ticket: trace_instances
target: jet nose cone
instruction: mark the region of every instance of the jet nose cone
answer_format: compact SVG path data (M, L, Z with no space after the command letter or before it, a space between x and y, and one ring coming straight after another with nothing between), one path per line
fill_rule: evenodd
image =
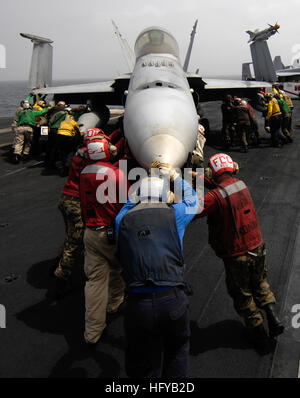
M163 134L159 134L154 136L149 137L143 144L139 152L139 159L141 164L145 167L149 168L153 160L158 160L164 163L168 163L175 167L181 167L184 163L188 155L186 149L182 143L175 137L171 135Z

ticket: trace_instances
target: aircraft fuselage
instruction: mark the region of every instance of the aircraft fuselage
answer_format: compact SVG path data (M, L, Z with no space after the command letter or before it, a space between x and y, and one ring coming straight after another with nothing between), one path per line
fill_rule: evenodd
M189 153L194 149L197 137L198 125L197 114L189 85L179 59L177 42L170 33L159 28L149 28L142 32L136 42L135 49L137 60L130 81L125 107L124 124L125 135L134 156L142 166L149 167L153 160L169 163L176 167L182 167L186 161ZM154 43L150 41L154 38Z

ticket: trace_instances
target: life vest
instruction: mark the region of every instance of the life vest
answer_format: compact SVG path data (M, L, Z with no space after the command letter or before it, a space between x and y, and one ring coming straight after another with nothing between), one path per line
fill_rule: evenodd
M219 257L233 257L241 255L260 246L263 242L257 216L250 193L244 182L234 178L230 177L222 180L219 184L220 188L216 188L209 192L215 196L218 203L218 207L219 211L209 215L207 220L209 228L209 243ZM230 200L233 214L232 214L228 200Z
M56 111L50 118L49 123L49 127L52 128L59 128L62 121L66 119L67 113L63 110L58 110L60 111Z
M57 132L58 135L62 135L66 136L73 137L76 135L76 131L75 127L78 127L77 122L74 120L66 120L62 121L59 128Z
M292 101L290 97L288 95L284 94L283 95L283 99L288 105L291 110L293 110L294 106Z
M269 102L267 106L268 112L266 118L266 120L271 119L269 118L277 116L281 115L281 113L279 105L276 99L274 98L272 98Z
M108 226L114 223L116 217L123 205L119 203L118 192L119 194L119 185L122 186L123 182L118 180L123 178L123 174L117 166L107 162L100 161L88 165L81 171L80 182L80 197L81 201L83 218L87 227L91 227L104 226Z
M128 288L146 286L150 283L161 286L174 286L184 284L183 277L184 266L182 250L176 224L176 219L174 209L162 203L154 204L144 204L140 203L125 214L121 220L119 227L118 240L118 251L123 267L123 276Z

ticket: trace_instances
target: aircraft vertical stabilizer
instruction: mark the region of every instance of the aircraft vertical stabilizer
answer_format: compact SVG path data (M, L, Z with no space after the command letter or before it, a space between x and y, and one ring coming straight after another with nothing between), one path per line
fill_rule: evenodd
M123 38L117 26L113 20L110 22L112 22L114 29L116 35L118 39L126 61L129 68L129 70L131 73L133 69L135 64L135 58L134 54L129 45L126 39Z
M255 79L261 81L273 82L276 81L276 74L275 70L267 43L264 39L263 41L256 41L250 45L251 53L252 57L255 76Z
M33 43L33 49L29 76L28 87L32 89L35 88L40 88L44 87L51 86L52 82L52 71L53 49L51 44L53 41L49 39L44 38L37 36L21 33L22 37L30 39Z
M242 80L253 80L253 79L250 67L251 63L243 63L242 66Z
M281 56L275 56L273 63L274 65L275 71L285 69L285 67L283 63L282 64Z
M196 29L198 21L199 20L196 20L191 33L191 36L189 46L186 55L183 68L184 71L187 72L188 67L192 50L194 39L196 33Z

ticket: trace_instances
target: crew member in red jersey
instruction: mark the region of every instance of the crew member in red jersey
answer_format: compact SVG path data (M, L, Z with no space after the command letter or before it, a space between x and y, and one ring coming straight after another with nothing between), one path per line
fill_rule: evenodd
M99 129L91 128L84 133L84 146L78 149L72 160L69 171L68 177L63 188L59 202L58 207L62 214L64 220L66 233L61 255L59 256L58 265L54 272L54 279L47 294L49 298L57 299L70 290L70 277L73 269L83 249L83 242L84 224L82 218L82 213L79 195L79 188L80 174L86 165L90 163L87 153L86 144L96 138L100 138L104 135L103 131Z
M207 217L209 232L209 242L218 257L222 258L225 266L227 291L233 300L235 310L244 318L247 329L259 349L270 349L269 339L263 324L262 308L266 313L268 322L269 332L271 339L282 333L285 328L274 313L275 298L267 281L266 253L257 216L250 193L244 182L234 177L238 170L238 165L226 154L219 153L209 158L208 167L205 171L206 181L209 181L211 190L204 196L204 205L199 207L203 209L196 217Z
M112 164L117 154L116 148L107 140L94 140L87 145L87 153L92 164L87 165L81 172L80 183L80 195L83 218L85 225L84 239L85 251L85 261L84 268L87 279L85 287L85 304L86 308L84 340L89 344L94 344L98 342L106 326L106 312L116 312L124 299L124 282L121 276L121 266L117 258L114 226L116 217L123 205L119 200L122 195L125 203L127 199L128 184L127 178L117 164Z

